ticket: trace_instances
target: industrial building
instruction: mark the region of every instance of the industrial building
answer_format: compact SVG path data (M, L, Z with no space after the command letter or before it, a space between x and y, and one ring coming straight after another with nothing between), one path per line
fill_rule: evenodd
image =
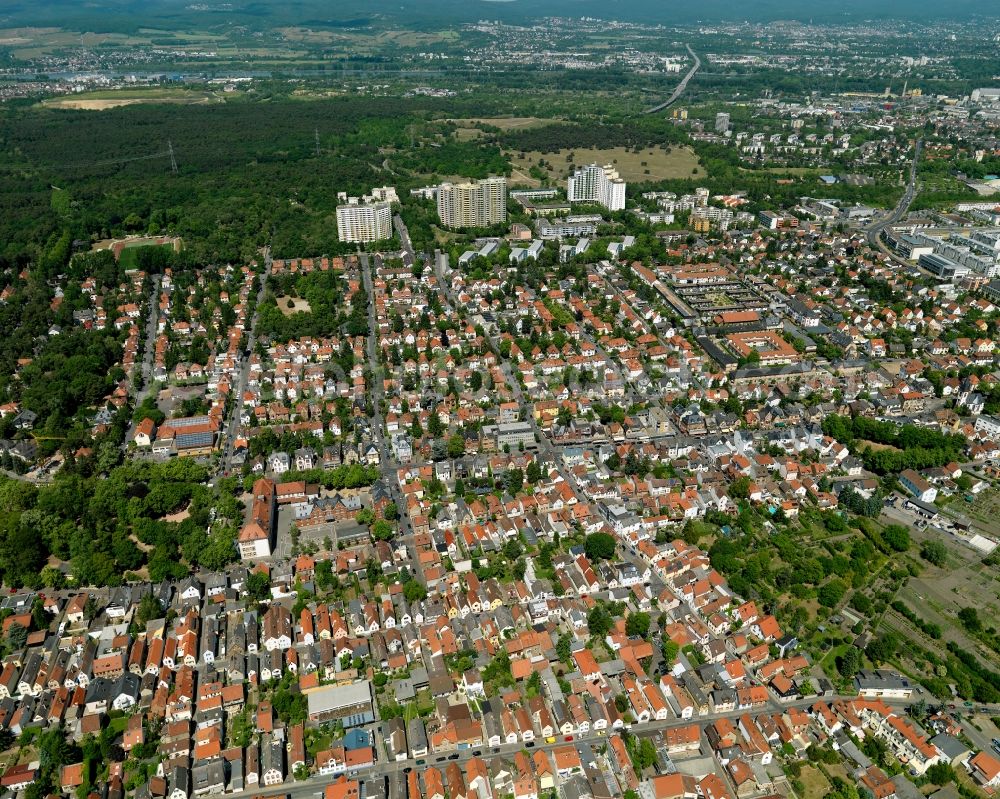
M310 721L321 723L339 720L345 728L365 725L375 720L372 696L371 684L368 680L345 685L326 686L307 692L308 713Z

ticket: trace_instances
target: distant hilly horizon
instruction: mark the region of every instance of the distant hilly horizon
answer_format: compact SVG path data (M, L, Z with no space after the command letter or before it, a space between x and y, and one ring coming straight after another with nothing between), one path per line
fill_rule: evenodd
M375 22L420 26L448 25L486 19L522 23L547 16L596 17L603 19L680 25L701 23L797 21L829 24L892 19L929 22L974 17L1000 18L1000 4L992 0L953 0L947 4L936 0L842 0L838 3L821 3L814 0L753 0L749 3L734 3L729 0L702 0L696 4L674 0L352 0L230 0L92 0L83 4L76 0L47 0L41 3L22 0L0 0L0 28L46 25L76 30L124 31L147 27L168 27L173 29L243 25L253 28L287 25L307 25L314 28L363 26Z

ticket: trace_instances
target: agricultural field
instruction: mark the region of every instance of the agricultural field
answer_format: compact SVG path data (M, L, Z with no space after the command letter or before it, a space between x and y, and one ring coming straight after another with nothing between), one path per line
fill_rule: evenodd
M994 490L988 490L975 497L974 502L970 504L959 501L957 505L961 506L961 511L971 519L976 522L976 526L986 533L995 537L1000 535L1000 495L1000 491Z
M995 568L983 564L980 554L951 538L927 532L913 531L915 541L919 544L922 540L932 538L944 544L947 550L948 561L940 567L922 561L923 570L919 576L912 577L899 593L898 598L926 622L939 625L944 633L940 645L952 640L967 650L977 654L982 662L995 668L1000 667L1000 654L993 652L967 633L958 619L959 612L966 607L975 607L983 620L992 620L1000 616L1000 576Z
M10 48L11 54L16 58L29 59L43 57L68 48L100 48L161 46L168 45L173 48L182 49L189 47L202 49L208 47L215 49L215 44L227 41L225 36L206 32L141 29L132 34L105 32L73 31L60 28L14 28L0 30L0 47Z
M593 163L615 165L622 178L629 182L653 182L672 179L697 179L706 175L694 151L688 147L675 146L670 148L655 147L636 150L623 147L603 149L585 149L561 150L555 153L527 152L523 154L516 152L505 152L515 170L527 174L534 168L536 172L540 168L556 181L565 179L572 171L573 167Z
M373 32L334 30L318 30L301 26L292 26L279 29L278 32L284 41L298 45L323 47L333 45L341 47L353 54L383 52L387 49L419 49L454 43L458 41L458 33L450 30L436 31L388 30Z

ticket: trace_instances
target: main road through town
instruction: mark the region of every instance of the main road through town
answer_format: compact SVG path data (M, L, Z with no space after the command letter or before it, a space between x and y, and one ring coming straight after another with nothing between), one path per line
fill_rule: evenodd
M406 545L411 573L423 583L424 578L414 542L412 525L407 512L407 504L400 490L397 475L397 463L387 438L382 409L385 398L383 381L385 377L381 362L377 339L377 314L375 305L374 284L371 260L375 260L377 267L381 262L381 256L361 252L359 256L363 284L368 300L368 334L366 340L366 352L372 383L371 387L373 411L372 424L379 452L379 458L382 480L397 508L399 521L398 536ZM409 238L402 220L396 216L396 225L405 247L409 245ZM412 264L412 248L410 248L411 260Z
M464 767L465 762L477 755L487 760L497 756L510 758L519 751L553 750L562 746L583 742L593 745L600 745L607 740L606 735L591 732L586 734L567 736L560 735L551 743L539 738L531 745L521 741L493 747L487 745L438 753L430 753L423 757L376 763L374 767L348 772L350 779L373 780L392 776L401 772L408 773L414 769L421 771L432 765L442 769L452 761ZM302 781L284 783L280 786L263 787L225 795L237 799L251 796L265 798L287 796L293 799L305 799L321 796L326 785L332 783L337 776L316 774ZM631 725L631 733L640 735L659 732L696 723L703 728L715 720L722 718L736 719L750 710L733 710L687 719L674 718ZM802 699L784 703L770 700L767 707L755 710L751 715L763 712L778 713L793 707L808 708L818 700L829 703L837 699L849 700L857 698L854 694L834 697ZM886 699L886 703L901 712L911 701ZM572 738L572 743L567 742L566 737Z
M258 325L260 313L260 306L265 296L267 280L272 268L272 259L270 245L264 249L264 267L260 276L260 284L251 321L246 349L238 354L239 362L237 368L238 377L231 398L231 410L222 433L224 437L220 444L221 455L216 473L217 477L228 472L234 451L235 442L241 427L241 419L243 407L243 397L246 390L250 364L250 358L256 347Z
M873 248L878 248L895 258L894 254L890 252L881 239L881 232L887 227L899 221L906 214L916 195L917 187L917 171L923 143L919 138L915 144L914 156L910 168L909 178L903 194L895 208L885 215L864 229L868 242Z

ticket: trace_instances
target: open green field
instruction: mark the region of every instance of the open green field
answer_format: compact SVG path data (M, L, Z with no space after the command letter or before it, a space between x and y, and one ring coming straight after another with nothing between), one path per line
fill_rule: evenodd
M802 767L800 780L804 787L804 795L803 799L821 799L828 795L831 787L829 782L821 771L815 766L809 766Z
M168 243L159 245L149 243L148 240L137 240L136 242L127 244L122 250L119 256L119 263L123 265L126 269L133 269L138 268L138 258L141 251L146 248L158 247L163 247L171 250L175 249L174 244Z
M486 134L482 131L476 125L485 125L493 127L505 132L543 126L554 123L555 119L543 119L536 117L499 117L493 118L456 119L446 120L459 126L456 132L457 139L465 141L479 138Z
M517 152L506 153L516 170L527 174L532 167L538 167L541 160L547 165L541 167L553 180L560 180L568 177L573 167L593 163L614 165L624 180L631 182L654 181L704 177L705 173L694 151L687 147L675 146L668 150L660 147L644 148L638 152L624 147L601 149L585 149L561 150L555 153L526 152L523 157Z

